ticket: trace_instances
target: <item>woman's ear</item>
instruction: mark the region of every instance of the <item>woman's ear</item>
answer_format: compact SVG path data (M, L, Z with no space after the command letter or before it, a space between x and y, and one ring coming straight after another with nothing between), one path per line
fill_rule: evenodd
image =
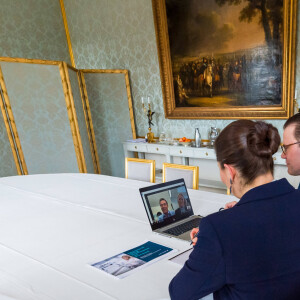
M230 178L232 181L233 182L237 172L235 168L236 167L231 166L233 165L224 164L224 167L227 174Z

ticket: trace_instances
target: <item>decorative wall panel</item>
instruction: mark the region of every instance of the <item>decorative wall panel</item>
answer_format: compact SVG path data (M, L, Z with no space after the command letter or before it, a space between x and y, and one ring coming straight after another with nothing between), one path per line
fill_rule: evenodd
M70 68L68 68L69 77L71 86L71 89L74 101L80 134L83 150L86 167L88 173L94 173L94 168L93 159L92 155L90 142L89 137L90 133L88 131L86 120L84 113L84 109L80 91L79 87L79 83L77 75L77 71L74 70Z
M78 172L78 167L66 105L62 83L58 65L45 65L20 63L0 62L12 110L15 123L29 174L45 173Z
M57 0L52 1L46 0L28 0L24 1L16 0L0 0L1 9L0 12L1 27L0 34L0 56L27 58L55 60L62 60L70 63L70 58L68 48L59 1Z
M101 170L101 174L121 177L125 177L125 160L122 143L125 140L132 139L133 135L130 119L130 115L128 103L128 98L125 81L125 74L107 73L83 73L90 107L98 152Z
M14 159L12 149L9 140L2 113L0 111L0 165L1 163L0 172L0 177L4 177L9 176L18 175L18 170L17 172L16 164ZM0 101L2 101L1 96L0 94Z

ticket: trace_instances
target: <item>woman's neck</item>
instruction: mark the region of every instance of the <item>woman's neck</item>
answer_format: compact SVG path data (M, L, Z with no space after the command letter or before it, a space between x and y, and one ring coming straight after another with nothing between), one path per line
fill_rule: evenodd
M233 186L234 195L238 198L240 199L245 193L254 188L271 182L274 180L272 173L266 173L255 178L255 179L251 184L245 185L240 185L240 188L235 192Z

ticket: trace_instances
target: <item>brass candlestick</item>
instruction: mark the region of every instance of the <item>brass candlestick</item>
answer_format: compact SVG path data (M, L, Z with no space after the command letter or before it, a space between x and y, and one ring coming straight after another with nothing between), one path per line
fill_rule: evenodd
M147 134L147 139L148 143L153 143L155 142L154 138L154 134L151 130L151 125L154 126L154 124L152 122L152 118L155 112L152 111L149 99L148 100L148 111L145 107L143 102L142 106L143 104L143 109L146 115L146 111L147 112L148 124L148 128L149 132Z
M147 134L147 139L148 143L154 143L155 142L154 138L154 134L155 133L151 132L151 127L148 128L149 132Z

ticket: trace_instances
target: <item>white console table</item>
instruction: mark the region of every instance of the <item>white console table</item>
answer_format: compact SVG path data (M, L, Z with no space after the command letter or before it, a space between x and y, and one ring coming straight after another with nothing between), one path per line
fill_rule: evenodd
M161 170L163 161L164 162L199 166L199 186L203 186L217 188L225 189L225 185L221 182L214 149L205 147L197 148L193 147L177 146L155 143L150 144L146 143L124 142L123 145L125 157L134 157L134 152L138 153L138 158L154 159L156 162L156 168ZM293 186L297 187L299 183L299 178L288 175L285 160L281 158L281 153L279 150L273 157L275 165L274 175L275 179L286 177ZM157 182L160 179L158 175Z

